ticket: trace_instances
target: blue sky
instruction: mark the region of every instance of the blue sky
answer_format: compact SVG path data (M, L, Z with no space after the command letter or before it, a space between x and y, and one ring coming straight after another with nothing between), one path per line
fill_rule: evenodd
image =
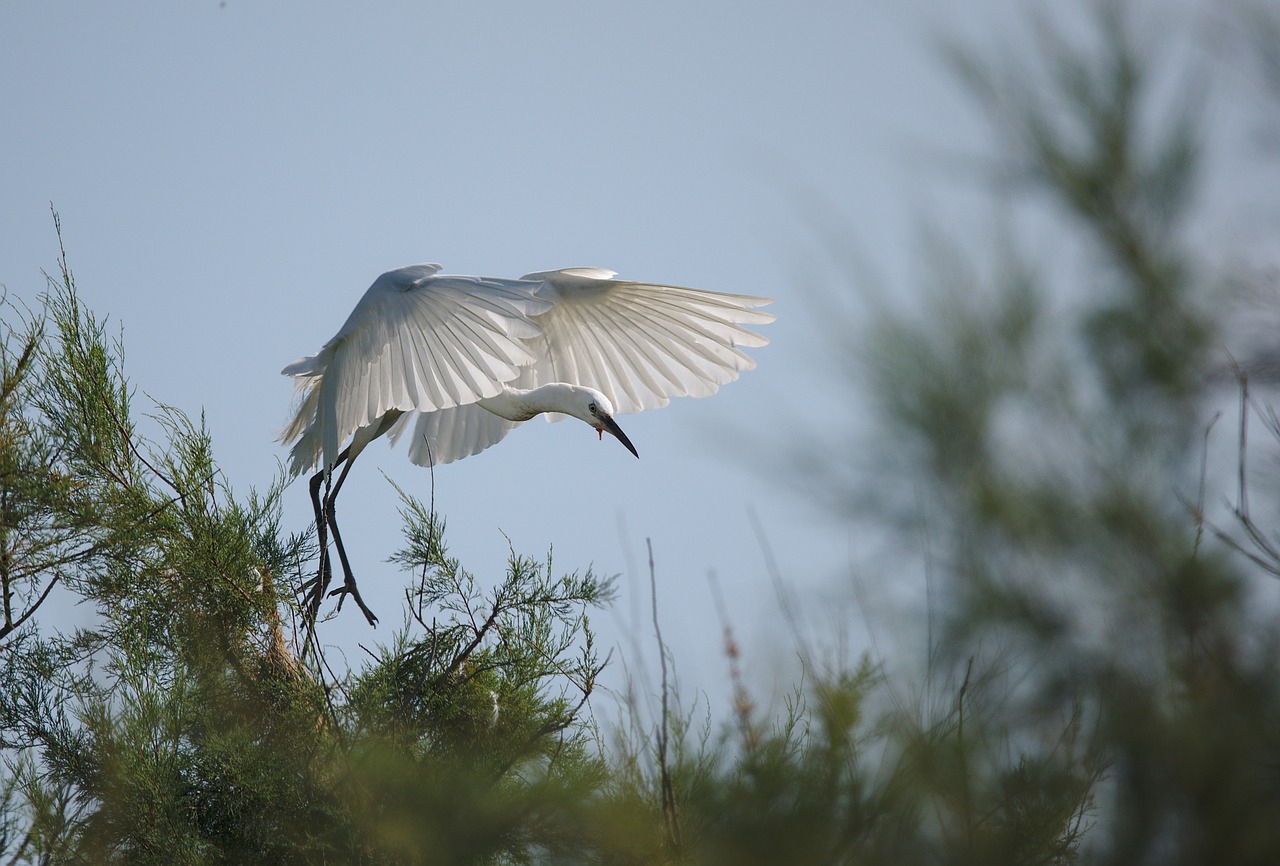
M782 575L817 625L861 645L861 623L823 615L849 601L848 575L865 543L780 482L786 450L837 428L860 409L840 388L837 355L821 341L812 283L842 279L815 227L841 235L890 276L910 273L918 217L936 217L957 201L941 153L974 147L979 123L932 50L931 34L996 21L1009 2L966 3L963 17L948 2L475 2L471 3L9 2L0 7L0 284L32 303L58 256L48 203L61 212L67 249L85 303L124 330L127 368L145 410L149 396L207 420L225 476L239 494L269 484L287 450L275 443L293 394L280 368L329 339L371 281L386 268L437 260L450 272L507 276L580 264L612 268L625 277L776 297L758 367L708 400L678 400L665 409L622 419L641 461L580 425L531 422L488 453L436 470L435 503L448 516L450 547L485 582L496 581L511 546L534 556L554 545L557 566L621 574L619 605L596 620L607 641L625 644L638 635L652 665L644 539L654 540L663 628L687 683L723 698L729 687L707 574L716 572L752 675L763 681L792 654L752 519L757 514ZM377 442L362 457L340 500L342 526L364 593L385 624L372 634L354 609L328 625L322 637L346 648L380 638L400 621L404 576L383 561L399 540L396 496L379 469L419 496L429 496L429 475ZM311 518L304 484L287 491L287 528L300 531Z

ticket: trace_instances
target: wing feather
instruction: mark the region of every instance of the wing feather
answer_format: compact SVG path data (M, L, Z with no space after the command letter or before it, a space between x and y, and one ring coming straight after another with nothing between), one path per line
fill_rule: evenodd
M540 332L530 317L547 310L551 303L535 296L536 282L442 275L438 264L424 264L397 269L381 275L366 292L339 331L317 354L292 363L282 372L295 378L304 393L294 418L286 428L287 442L302 437L315 440L294 451L294 471L303 471L306 458L323 458L324 466L332 466L343 443L358 429L374 424L389 411L430 412L467 404L500 393L504 383L514 379L536 358L527 342Z
M745 326L770 323L775 316L757 309L771 302L770 298L727 294L684 287L616 280L612 271L594 268L572 268L528 274L523 279L541 281L537 296L553 304L549 310L531 316L543 333L531 342L540 350L538 359L520 381L534 386L558 381L598 388L610 399L619 414L665 406L675 396L708 396L756 364L743 349L765 346L769 341Z
M601 319L610 319L623 347L623 354L639 366L646 364L659 378L646 380L653 393L674 392L681 388L690 389L690 394L699 390L699 374L703 372L710 374L717 368L700 361L718 362L722 359L704 356L701 360L696 356L695 347L688 342L690 334L699 334L713 341L715 337L693 321L676 324L661 309L637 307L635 320L631 323L620 321L615 311L605 308L601 310ZM706 396L698 392L695 396Z
M417 413L408 453L409 459L415 464L427 467L449 463L479 453L501 440L520 423L507 420L472 403L431 412ZM393 431L397 438L402 431Z

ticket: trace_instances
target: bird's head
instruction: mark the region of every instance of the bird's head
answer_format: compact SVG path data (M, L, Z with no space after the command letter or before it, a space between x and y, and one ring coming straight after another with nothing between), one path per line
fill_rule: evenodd
M614 436L634 455L638 458L638 453L626 435L613 419L614 409L608 397L593 388L579 387L574 389L570 414L584 421L597 431L602 439L604 432L609 432Z

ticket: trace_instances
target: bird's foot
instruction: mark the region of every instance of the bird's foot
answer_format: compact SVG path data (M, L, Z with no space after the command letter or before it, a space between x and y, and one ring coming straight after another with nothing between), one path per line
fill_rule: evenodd
M338 597L338 608L339 612L346 596L350 595L365 616L371 626L376 627L378 619L364 602L354 580L348 576L346 583L329 593L329 597Z

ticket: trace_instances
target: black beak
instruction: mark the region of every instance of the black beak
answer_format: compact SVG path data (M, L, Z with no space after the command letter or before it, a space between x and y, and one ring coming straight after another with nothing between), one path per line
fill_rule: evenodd
M602 418L603 428L613 435L634 455L638 458L638 453L626 435L611 417L607 416Z

